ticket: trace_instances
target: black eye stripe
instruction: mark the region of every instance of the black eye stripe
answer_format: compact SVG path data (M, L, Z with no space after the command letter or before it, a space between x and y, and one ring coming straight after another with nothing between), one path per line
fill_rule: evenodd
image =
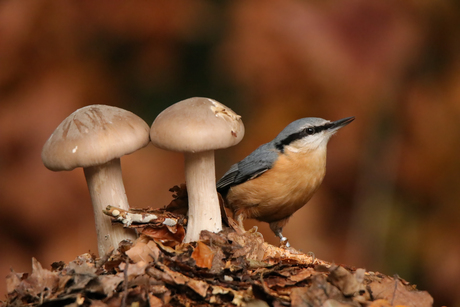
M329 123L319 126L314 127L315 131L315 133L318 133L322 131L327 130L333 126L333 124L332 123Z
M332 127L334 125L331 123L326 123L326 124L319 126L315 126L307 127L296 133L290 135L286 137L286 138L275 144L275 147L282 152L284 152L284 146L286 146L295 141L301 139L306 136L309 135L313 135L319 133Z

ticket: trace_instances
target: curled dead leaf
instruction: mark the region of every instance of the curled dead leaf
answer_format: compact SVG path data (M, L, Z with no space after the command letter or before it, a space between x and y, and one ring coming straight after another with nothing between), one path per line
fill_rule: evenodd
M214 257L214 253L207 245L200 241L198 241L196 247L193 252L191 256L195 261L197 266L203 268L211 269Z
M433 299L427 292L414 289L414 287L406 284L398 278L385 276L382 278L374 279L368 286L371 290L374 299L383 299L389 301L393 305L404 305L410 307L428 307L433 305Z
M134 244L131 249L125 252L128 257L135 263L142 261L148 263L153 261L157 261L160 253L159 249L153 240L149 240L146 236L141 236Z
M342 266L333 265L330 269L329 281L334 285L340 289L345 296L355 296L364 294L366 290L361 278L360 277L361 281L358 281L354 274L353 274Z

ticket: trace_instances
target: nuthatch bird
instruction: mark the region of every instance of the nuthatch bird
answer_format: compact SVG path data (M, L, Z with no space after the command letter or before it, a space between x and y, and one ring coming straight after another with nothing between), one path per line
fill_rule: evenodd
M333 122L319 118L310 117L297 120L288 125L274 140L261 146L241 161L233 165L217 183L217 191L226 199L226 206L232 210L235 219L242 228L244 219L250 218L269 223L271 230L281 239L281 243L289 246L287 239L282 234L282 230L293 213L302 207L309 201L320 185L325 175L327 144L331 136L341 128L353 121L355 117L349 117Z

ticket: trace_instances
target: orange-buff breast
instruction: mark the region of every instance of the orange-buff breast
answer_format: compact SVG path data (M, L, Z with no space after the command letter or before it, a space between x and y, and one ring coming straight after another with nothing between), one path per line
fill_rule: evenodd
M286 153L280 155L272 168L258 177L233 187L231 187L227 195L227 201L230 208L236 214L243 214L244 218L252 218L269 223L281 220L287 218L307 203L318 188L324 178L326 166L326 153L322 150L318 150L311 152L293 152L286 150Z

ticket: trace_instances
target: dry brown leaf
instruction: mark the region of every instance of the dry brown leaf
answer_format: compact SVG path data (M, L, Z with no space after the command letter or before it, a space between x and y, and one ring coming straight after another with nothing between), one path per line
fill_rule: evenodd
M313 257L300 252L292 248L286 249L280 248L264 242L263 245L264 254L262 260L269 264L276 264L280 261L287 261L285 260L293 261L300 264L316 264L329 266L330 264Z
M312 278L312 283L310 287L300 287L294 288L291 292L291 302L292 306L308 306L321 307L327 300L332 299L336 300L340 302L344 301L344 298L339 289L329 283L324 275L317 275Z
M94 277L96 276L96 272L97 270L93 263L88 262L84 262L78 263L74 261L74 262L69 263L68 268L67 266L67 271L71 271L76 274L79 275L86 275Z
M392 306L387 300L381 299L379 299L374 301L368 306L371 307L392 307Z
M166 266L165 265L161 265L160 267L163 271L166 274L171 278L168 280L172 280L175 284L181 285L185 285L188 282L190 278L178 272L176 272L170 269Z
M191 279L187 282L187 286L189 287L201 296L204 297L206 297L207 291L209 287L209 286L206 282L199 280Z
M200 240L210 245L216 246L216 245L220 247L228 246L228 243L227 236L224 232L214 233L206 230L202 230L200 234Z
M172 212L176 214L186 215L188 210L188 196L186 186L185 184L180 184L180 186L175 186L168 190L174 193L173 196L174 199L165 208L167 211Z
M164 225L160 228L155 228L151 226L147 226L140 230L140 233L154 239L161 241L165 245L170 246L174 246L180 244L183 240L185 236L185 229L181 225L177 225L173 230L175 232L171 232L168 226Z
M168 245L162 244L164 243L160 240L156 240L156 238L154 241L157 245L161 251L172 254L176 254L177 255L181 253L182 252L181 247L181 245L176 245L174 248Z
M233 258L242 257L249 260L254 260L261 261L264 257L264 239L260 233L247 231L241 235L235 232L228 233L228 239L232 241L233 251Z
M297 283L287 278L278 276L271 276L269 277L264 279L265 283L269 288L278 287L282 287L294 285Z
M361 279L361 282L358 281L353 274L343 267L341 266L333 265L330 269L329 281L335 286L339 288L345 296L353 296L357 295L361 291L365 292L365 287Z
M101 301L91 301L91 303L90 307L113 307L118 306L114 303L115 304L106 304ZM76 302L77 307L78 306L82 305L83 304L79 304L79 302Z
M224 253L222 250L222 248L214 246L212 249L214 254L213 260L212 262L211 273L217 274L221 273L224 268L225 264L223 260L225 257Z
M135 263L142 261L146 263L157 260L160 253L158 246L152 241L146 238L140 237L135 243L132 248L125 252L131 260Z
M191 256L195 261L197 266L203 268L211 269L212 267L214 257L214 253L213 252L207 245L200 241L197 241L197 246L194 250Z
M103 294L108 297L111 297L115 292L114 293L115 290L118 286L124 279L124 278L118 275L101 275L97 277L99 278L93 280L85 289L87 292Z
M7 289L7 293L12 293L20 284L21 280L25 277L25 273L16 273L12 268L10 272L7 276L6 279Z
M248 289L243 291L239 291L228 288L213 285L212 288L212 295L209 302L215 304L218 300L218 295L222 295L231 294L233 295L232 305L233 304L237 306L241 306L242 305L244 301L244 297L248 297L247 296L248 293L253 292L251 288Z
M375 280L367 286L371 287L370 288L375 299L384 299L388 301L393 305L405 305L409 307L431 307L433 304L433 298L425 291L419 291L414 289L409 286L404 285L399 278L395 279L390 277L385 277L380 280Z
M155 296L151 293L148 293L149 303L149 307L162 307L163 305L163 301L159 298Z
M41 264L34 258L32 258L32 273L27 280L30 288L27 291L32 295L36 296L43 292L45 293L50 292L58 288L59 282L58 274L42 268ZM45 289L49 289L48 291L44 292Z
M316 272L311 268L306 268L298 273L290 276L290 279L295 282L299 282L304 280L312 276Z
M139 261L139 262L132 264L120 263L119 267L122 272L128 276L129 279L131 279L138 276L143 276L141 275L145 274L145 269L149 264L143 261ZM127 269L125 273L125 271L127 265Z
M159 266L163 272L158 275L163 279L163 281L167 283L174 283L180 285L186 285L198 294L205 298L208 287L209 287L206 282L199 280L190 278L178 272L176 272L168 268L167 266L159 264Z
M355 304L348 303L344 303L337 301L333 299L328 299L323 303L322 307L357 307L357 305Z

